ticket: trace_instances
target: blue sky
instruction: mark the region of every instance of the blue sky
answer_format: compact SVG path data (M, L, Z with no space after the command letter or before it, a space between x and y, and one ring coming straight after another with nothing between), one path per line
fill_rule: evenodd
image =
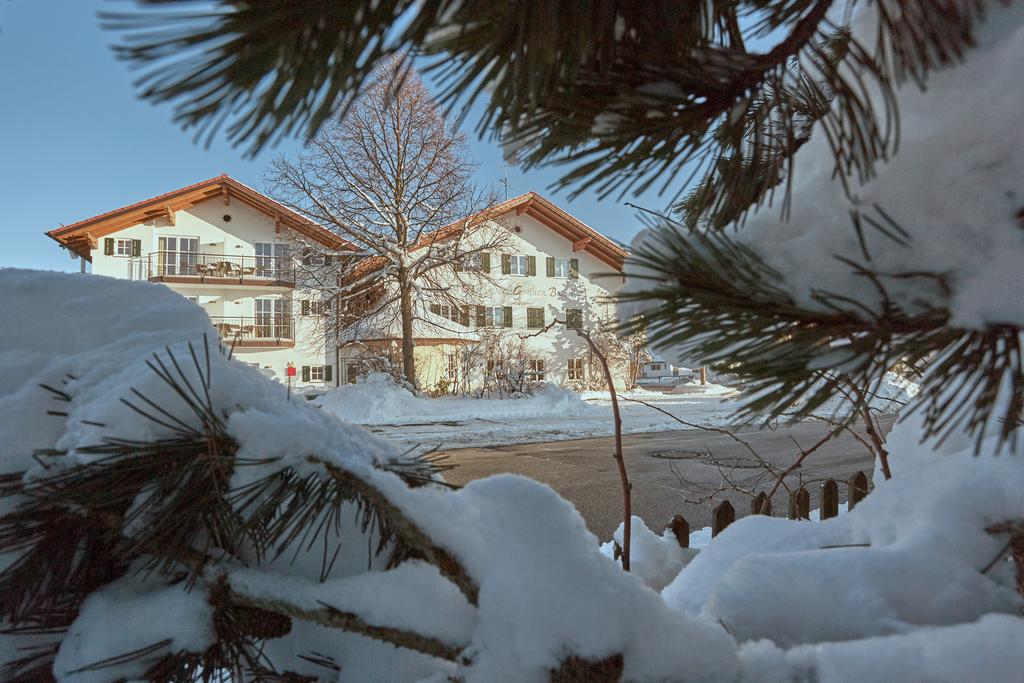
M168 105L154 106L138 100L131 84L136 76L125 63L116 60L110 47L117 35L101 29L96 14L99 10L123 9L126 3L107 0L0 0L0 200L3 206L0 222L5 248L0 251L0 266L66 270L77 270L78 266L42 232L225 172L243 182L263 190L262 172L273 155L294 153L299 143L289 140L253 159L244 158L242 151L219 141L207 150L171 122L172 110ZM601 200L586 194L572 201L547 189L559 174L550 169L525 173L510 167L508 173L510 197L532 189L542 193L588 224L614 238L627 242L641 227L634 211L615 198ZM500 190L504 171L498 146L470 137L470 152L478 165L477 182ZM651 194L632 201L653 209L662 209L666 200Z

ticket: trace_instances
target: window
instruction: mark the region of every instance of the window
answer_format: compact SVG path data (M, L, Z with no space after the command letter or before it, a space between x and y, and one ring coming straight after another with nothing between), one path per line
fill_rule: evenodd
M499 306L476 306L476 327L512 327L512 308Z
M521 276L531 276L536 275L536 256L516 255L502 254L502 273L505 274Z
M430 304L430 311L435 314L448 319L463 326L469 326L469 310L467 306L458 306L443 304Z
M566 326L570 329L582 329L583 321L582 309L576 308L567 308L565 311L565 316Z
M197 267L199 260L199 237L161 236L158 239L158 275L194 276L199 274Z
M511 269L510 274L523 276L528 275L528 258L524 255L513 255L511 258Z
M457 381L458 377L458 358L457 354L453 353L447 356L446 373L446 378L452 381Z
M529 361L528 366L528 371L526 375L527 380L532 381L544 381L545 377L544 360L540 359L534 359Z
M462 259L460 263L456 263L455 268L456 272L463 271L471 271L490 272L490 254L486 252L475 252L465 255Z
M284 270L287 245L283 244L265 243L258 242L254 244L255 252L255 256L256 276L266 278L278 278L282 274Z
M141 240L133 239L126 239L104 238L104 255L111 256L136 257L141 256Z
M196 296L185 296L184 298L188 301L194 304L198 305L198 297Z
M578 278L579 262L576 258L546 257L546 274L549 277L566 278Z
M333 378L333 368L329 365L324 365L320 366L302 366L302 382L330 382Z
M325 315L330 311L331 305L331 300L301 300L301 314L305 316L310 315L318 316Z
M545 327L545 313L544 308L527 308L527 327L531 329L539 329Z
M564 278L568 278L570 275L570 258L554 258L555 272L555 277Z
M582 358L570 358L568 361L568 366L567 379L571 381L574 380L584 380L584 363Z

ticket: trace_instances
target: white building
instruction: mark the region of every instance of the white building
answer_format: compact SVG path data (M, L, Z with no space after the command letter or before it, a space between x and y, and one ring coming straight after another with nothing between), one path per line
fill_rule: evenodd
M268 375L286 382L288 364L295 366L295 384L334 385L338 382L333 349L328 354L321 344L303 342L314 321L308 314L310 294L296 280L295 245L311 245L329 258L351 256L355 248L340 237L226 175L220 176L47 232L49 236L82 260L83 272L90 261L92 274L164 284L204 308L237 358L258 367Z
M494 231L504 233L499 251L482 253L466 270L479 271L480 279L462 298L466 303L453 307L447 297L432 298L427 292L416 302L415 347L418 381L425 390L454 385L464 388L479 385L503 361L478 348L481 343L525 341L528 380L565 384L582 383L593 369L589 347L571 326L593 331L617 320L613 297L623 285L626 250L533 191L484 210L488 220L466 232L464 220L433 233L427 241L435 243L458 238L463 252L472 252L482 244L492 243ZM388 355L395 363L400 357L401 336L396 311L383 311L384 323L359 327L342 352L348 382L360 371L359 356L368 352ZM615 377L617 385L627 383L621 371ZM545 329L554 320L568 322Z
M401 335L395 319L354 327L338 346L316 332L323 319L319 290L304 287L295 264L314 250L316 258L358 258L358 249L341 237L226 175L220 176L47 232L49 236L90 266L92 274L165 284L205 309L236 357L285 382L290 364L295 367L295 385L332 386L355 379L365 368L366 353L401 358ZM469 387L500 371L504 362L480 350L484 342L525 340L527 380L569 384L582 382L593 369L588 345L566 324L543 329L555 319L593 331L617 317L612 297L623 284L625 249L533 192L486 209L486 228L503 232L501 252L486 253L472 266L485 272L479 287L457 307L424 293L416 304L416 357L420 385L428 391L439 386ZM467 251L483 231L479 225L466 232L463 222L434 231L428 240L435 243L458 238Z

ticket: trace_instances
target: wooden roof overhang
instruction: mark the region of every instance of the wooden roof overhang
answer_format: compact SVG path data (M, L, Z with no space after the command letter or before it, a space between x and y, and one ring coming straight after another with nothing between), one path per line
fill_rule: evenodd
M357 247L341 237L257 191L231 178L225 174L59 228L48 231L47 235L74 253L91 261L91 250L97 248L100 238L123 229L158 218L166 218L173 226L176 212L210 200L220 199L228 206L234 198L275 219L275 225L289 228L333 250L342 251L358 251Z
M531 192L515 208L516 215L526 214L534 218L556 233L573 243L573 252L584 251L613 268L618 272L623 272L625 259L628 255L627 251L544 198Z
M471 216L441 228L422 237L417 245L423 247L453 238L463 232L487 221L500 218L513 212L517 215L526 214L537 220L556 233L573 243L573 251L584 251L621 273L624 269L625 258L629 255L628 251L535 192L528 193L497 204Z

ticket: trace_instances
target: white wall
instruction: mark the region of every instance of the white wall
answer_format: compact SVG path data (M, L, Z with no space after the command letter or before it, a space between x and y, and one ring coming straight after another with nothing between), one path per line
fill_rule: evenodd
M572 250L573 243L531 216L510 214L499 219L493 229L501 229L504 234L504 243L499 251L491 254L491 269L489 274L494 284L477 284L475 293L466 296L476 304L490 306L511 306L513 310L513 328L499 330L504 335L533 335L537 330L527 328L527 308L544 308L546 324L554 319L565 320L565 308L580 308L583 312L583 328L592 330L603 322L616 320L615 305L607 300L623 286L622 274L614 272L612 267L586 252ZM565 383L569 358L586 358L589 354L589 346L575 332L558 324L546 333L528 339L530 349L545 360L546 381ZM501 252L536 257L536 276L523 276L501 274ZM547 277L546 270L546 257L579 259L579 278ZM486 227L463 238L462 251L471 250L493 238ZM477 322L471 314L471 328L475 328ZM433 302L425 300L420 302L425 307Z
M276 232L273 218L234 198L227 206L221 198L217 197L176 213L174 225L164 216L99 238L98 248L92 251L92 274L124 279L146 279L146 271L139 267L151 253L159 250L159 236L198 237L200 253L228 256L254 257L256 242L287 243L289 234ZM296 340L294 348L236 348L233 353L240 361L258 365L269 376L285 382L287 364L292 361L299 369L304 365L334 365L334 351L327 352L322 345L308 342L316 322L301 316L299 300L314 298L300 286L295 288L279 286L250 284L195 283L167 283L163 284L185 296L195 296L200 306L211 316L254 317L256 298L282 298L290 300ZM141 239L141 257L136 259L129 257L104 255L104 241L106 237L117 239ZM337 384L337 370L334 370L331 384ZM302 384L300 372L295 379L295 384ZM225 215L231 215L231 221L224 221Z

